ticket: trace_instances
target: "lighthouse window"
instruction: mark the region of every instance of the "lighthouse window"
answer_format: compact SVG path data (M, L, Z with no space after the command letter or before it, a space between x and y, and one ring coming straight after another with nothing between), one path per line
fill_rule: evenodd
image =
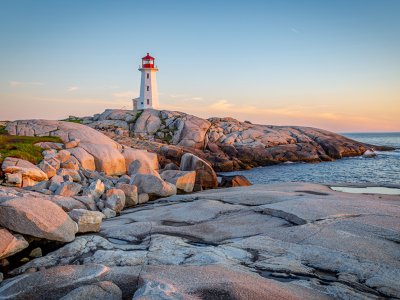
M149 91L149 86L147 86L147 91Z
M147 99L147 105L151 104L149 103L149 99Z
M149 79L149 73L147 73L147 79Z

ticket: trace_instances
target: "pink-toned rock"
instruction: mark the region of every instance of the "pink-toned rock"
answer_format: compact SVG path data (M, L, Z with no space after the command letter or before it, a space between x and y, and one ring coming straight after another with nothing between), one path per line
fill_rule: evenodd
M134 185L123 183L117 183L116 188L121 190L124 192L126 199L125 203L125 207L130 207L134 206L138 204L138 196L137 187Z
M41 181L48 180L47 176L41 169L29 162L18 158L7 157L3 162L2 167L2 171L6 174L13 174L17 173L21 174L22 178L22 185L23 187L32 186ZM18 184L17 184L17 186L22 186ZM10 179L12 178L14 177L10 177Z
M50 163L45 160L43 160L39 163L38 167L46 174L49 179L56 175L56 168L53 167Z
M177 189L188 193L192 192L195 184L196 175L196 171L186 171L170 170L166 170L161 173L161 178L162 178L166 181L173 184L177 187Z
M74 148L78 146L80 142L80 140L78 139L73 139L65 143L65 148L68 149Z
M18 234L12 235L8 230L4 228L0 228L0 259L2 259L12 255L28 247L29 246L28 242L20 235Z
M46 120L23 120L8 123L6 129L11 135L42 136L46 136L50 135L59 137L66 143L72 140L80 140L79 146L85 150L94 157L96 169L97 171L104 172L108 175L122 175L126 173L125 160L121 153L122 149L122 146L96 130L84 125L70 122Z
M61 162L59 163L63 163L69 159L71 154L66 150L60 150L56 155L55 157Z
M72 156L60 164L61 169L62 168L75 170L79 170L79 161L74 157Z
M181 160L180 171L196 171L195 191L198 191L202 189L214 188L218 186L218 182L216 174L211 166L207 162L196 156L190 153L186 153L182 156Z
M100 230L100 226L103 218L105 218L104 214L100 212L95 211L91 211L84 209L73 209L70 213L69 211L69 215L78 225L78 232L84 233L87 232L97 232Z
M113 210L118 213L122 211L125 205L126 198L125 195L124 191L117 189L114 188L112 189L107 190L106 194L106 198L105 205L106 207Z
M0 203L0 225L16 232L50 240L55 240L65 242L69 242L73 240L78 229L77 225L62 209L52 202L29 195L25 195L23 196L5 200Z
M159 168L159 164L157 154L149 152L145 151L147 150L133 149L128 147L124 147L122 154L125 159L125 163L127 170L126 170L128 173L130 165L137 160L141 162L141 164L147 168L154 170L158 170Z
M96 170L94 157L81 147L75 147L77 148L68 149L68 150L71 154L73 156L77 159L82 167L83 168L92 171Z

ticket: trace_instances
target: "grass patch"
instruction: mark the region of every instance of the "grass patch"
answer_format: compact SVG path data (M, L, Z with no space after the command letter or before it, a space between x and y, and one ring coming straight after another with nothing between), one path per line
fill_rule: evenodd
M74 123L82 124L82 120L78 119L65 119L60 121L64 121Z
M0 126L0 165L6 157L13 157L23 159L35 164L39 163L43 158L41 153L43 149L33 144L41 142L53 142L62 143L62 140L58 137L53 137L45 136L47 137L15 136L9 135L6 131L4 126Z

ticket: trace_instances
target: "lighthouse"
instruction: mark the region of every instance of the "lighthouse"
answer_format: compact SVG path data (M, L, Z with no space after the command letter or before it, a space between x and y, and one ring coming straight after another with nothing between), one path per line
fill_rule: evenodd
M134 110L140 110L150 108L158 108L158 95L156 75L157 69L154 64L154 58L148 54L142 58L142 63L139 69L141 73L140 98L133 99L133 104Z

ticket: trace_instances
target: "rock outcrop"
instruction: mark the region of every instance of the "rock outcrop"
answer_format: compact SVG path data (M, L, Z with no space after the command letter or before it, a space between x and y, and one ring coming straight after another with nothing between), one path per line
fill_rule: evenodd
M94 127L110 136L121 144L157 153L163 166L171 162L179 164L182 155L187 152L191 153L209 162L216 171L231 171L275 164L289 161L294 162L314 162L327 161L344 157L361 155L372 146L367 145L328 131L309 127L260 125L247 122L241 122L232 118L211 118L207 120L179 112L149 109L142 111L107 110L99 116L84 119L86 124L96 123ZM130 115L128 130L125 125L117 128L99 127L97 122L115 121L117 120L125 122ZM385 150L390 148L380 147L375 147L376 150Z
M17 121L8 123L6 129L11 135L40 136L57 136L61 138L65 144L72 141L80 140L79 147L83 149L94 158L96 169L110 175L121 175L126 173L125 160L121 153L122 149L121 145L97 131L87 126L75 123L59 121L41 120L26 120L22 121Z
M203 191L195 194L173 196L155 201L148 205L124 211L123 215L103 221L99 234L88 234L78 237L71 243L42 257L36 258L10 272L15 277L4 280L0 285L0 295L6 299L13 297L17 299L41 299L48 295L56 299L69 295L91 296L101 292L95 285L107 282L104 293L108 292L110 296L119 295L119 289L124 299L199 299L324 299L329 297L344 299L369 299L398 298L400 294L399 220L400 212L398 205L399 196L350 194L334 191L323 185L299 183L284 183Z

